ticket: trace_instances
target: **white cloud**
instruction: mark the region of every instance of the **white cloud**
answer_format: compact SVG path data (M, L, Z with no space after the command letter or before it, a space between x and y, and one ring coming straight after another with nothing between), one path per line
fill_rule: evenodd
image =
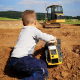
M0 5L0 7L3 7L3 5Z
M9 10L13 10L13 8L6 7L8 8L4 8L2 9Z
M27 5L32 5L34 2L34 0L23 0L23 1L18 3L18 4Z
M7 6L2 9L6 10L12 10L17 6Z
M80 2L80 0L70 0L73 1Z
M6 6L10 8L16 7L17 6Z
M35 12L47 12L45 10L45 6L47 7L51 5L62 5L63 9L65 15L69 14L70 16L70 13L74 14L72 13L76 12L73 8L72 10L74 11L70 12L69 11L68 3L70 5L74 5L75 2L80 2L80 0L58 0L60 1L52 0L54 1L46 0L48 1L44 0L46 1L42 0L21 0L23 1L17 3L19 4L17 5L24 6L24 10L23 11L27 9L31 10L35 10ZM45 4L46 4L47 5L45 5ZM66 8L66 6L67 6L67 7ZM68 10L67 11L67 9L68 9Z
M57 1L57 2L53 0L52 2L50 1L38 0L39 1L35 0L21 0L23 1L17 3L20 5L29 5L27 6L36 5L34 6L38 5L47 4L48 6L51 5L55 5L53 4L59 5L68 4L72 4L76 1L76 2L80 2L80 0L64 0Z
M66 4L72 4L76 2L80 2L80 0L63 0L63 3Z
M51 4L62 4L64 2L60 1L56 2L52 2L48 1L50 2L46 1L42 1L30 0L23 0L23 1L18 3L18 4L25 5L36 5L34 6L38 5L47 4L53 5Z
M62 5L64 3L61 1L56 2L52 1L54 2L48 1L43 1L39 0L41 1L33 0L22 0L22 1L17 3L20 5L24 5L26 10L27 7L27 9L31 9L36 11L37 12L45 12L45 3L46 5L47 6L54 5L54 4L58 5Z

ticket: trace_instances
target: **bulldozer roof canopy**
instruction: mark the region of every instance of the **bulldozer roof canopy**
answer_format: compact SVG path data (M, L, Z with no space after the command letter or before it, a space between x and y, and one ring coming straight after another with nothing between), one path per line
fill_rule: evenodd
M46 7L49 8L53 6L62 6L60 5L53 5Z

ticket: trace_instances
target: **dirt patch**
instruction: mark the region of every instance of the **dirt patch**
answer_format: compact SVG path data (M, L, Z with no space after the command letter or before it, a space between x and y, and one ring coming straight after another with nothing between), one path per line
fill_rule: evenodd
M55 66L48 66L49 76L48 80L80 80L80 26L73 25L75 26L70 25L66 25L66 24L61 25L61 28L43 28L38 22L37 24L37 28L41 30L42 32L46 32L47 33L55 36L59 39L61 39L61 51L63 55L63 64L62 64ZM14 47L16 43L20 32L23 26L22 27L22 22L20 21L0 21L0 80L17 80L22 77L19 73L9 67L9 60L10 54ZM45 42L40 40L38 44L36 46L34 52L34 56L39 59L43 59L43 61L45 56L44 53L44 48ZM11 24L8 24L9 23Z
M73 52L74 52L80 55L80 45L74 45L73 48Z

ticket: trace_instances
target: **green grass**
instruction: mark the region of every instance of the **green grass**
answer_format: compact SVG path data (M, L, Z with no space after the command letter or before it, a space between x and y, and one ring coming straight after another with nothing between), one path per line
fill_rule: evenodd
M65 21L66 22L61 24L80 24L80 20L76 19L69 19ZM0 20L21 20L21 18L19 19L15 19L3 17L0 17ZM43 22L47 22L44 20L38 20L36 21Z
M3 17L0 17L0 20L21 20L21 18L19 19L15 19Z
M61 24L80 24L80 20L76 19L69 19L64 21L66 22L64 23ZM39 22L47 22L44 20L36 20Z
M74 21L67 22L67 21L63 24L80 24L80 21L77 21L73 22Z
M63 24L80 24L80 20L76 19L69 19L64 21L66 22Z

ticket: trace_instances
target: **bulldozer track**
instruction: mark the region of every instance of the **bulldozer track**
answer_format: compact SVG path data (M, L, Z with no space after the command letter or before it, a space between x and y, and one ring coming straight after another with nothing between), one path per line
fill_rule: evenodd
M60 23L53 23L49 24L45 23L40 23L43 27L44 28L60 28Z

